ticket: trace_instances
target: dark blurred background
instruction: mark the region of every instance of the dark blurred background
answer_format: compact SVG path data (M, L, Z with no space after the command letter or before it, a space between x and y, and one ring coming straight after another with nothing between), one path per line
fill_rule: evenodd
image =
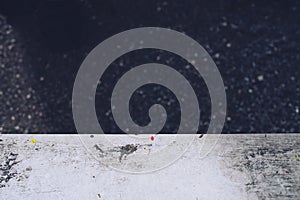
M44 133L76 133L72 117L72 90L75 77L81 63L89 52L98 44L107 38L119 32L134 28L150 26L170 28L184 33L196 40L209 52L219 69L226 87L228 111L223 132L228 133L260 133L264 132L271 133L300 132L300 79L300 1L294 0L271 1L267 0L248 1L244 0L198 0L180 1L170 0L166 1L154 0L121 1L113 0L0 0L0 133L21 133L25 132ZM129 69L139 64L150 62L156 62L166 64L175 68L186 77L197 91L201 109L200 133L206 131L210 116L210 100L203 80L186 61L169 52L149 49L129 53L118 58L104 75L97 89L96 104L98 119L106 133L120 132L112 117L109 98L115 83ZM168 120L162 132L176 132L180 117L179 105L172 92L161 86L153 84L139 88L133 96L130 103L130 111L135 122L143 126L149 121L147 109L154 103L159 103L165 106L168 113Z

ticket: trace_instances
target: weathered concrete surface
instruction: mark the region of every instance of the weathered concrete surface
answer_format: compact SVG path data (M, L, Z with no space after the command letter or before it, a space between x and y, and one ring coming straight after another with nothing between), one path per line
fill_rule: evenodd
M273 134L263 135L239 134L241 135L222 135L218 143L208 156L203 159L199 158L199 150L205 137L208 141L214 136L206 135L202 138L197 138L188 151L175 163L164 169L151 173L137 175L118 172L104 166L96 160L85 149L77 135L0 135L0 199L10 200L21 199L120 199L228 199L300 199L300 135L293 134L277 135ZM130 160L130 156L139 151L151 150L151 145L134 145L128 144L128 146L115 147L111 149L103 149L95 147L95 150L104 155L113 154L121 163ZM36 145L28 140L33 138L37 140Z
M249 181L246 185L247 191L250 193L255 193L261 199L300 199L300 135L294 134L261 134L259 135L235 135L223 136L229 139L227 140L223 140L222 145L227 146L232 146L232 148L226 148L226 151L223 156L227 163L226 167L238 170L244 173L249 177Z

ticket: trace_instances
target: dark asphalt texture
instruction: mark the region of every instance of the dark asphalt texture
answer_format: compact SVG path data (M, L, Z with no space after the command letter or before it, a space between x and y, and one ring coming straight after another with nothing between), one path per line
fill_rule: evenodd
M226 88L228 111L223 133L273 133L300 132L300 1L292 0L268 1L264 0L248 1L238 0L216 1L200 0L178 1L173 0L163 1L122 1L112 0L108 1L96 0L0 0L0 133L21 133L25 132L44 133L72 133L76 131L73 121L71 104L73 83L80 64L91 49L107 38L119 32L134 28L150 26L170 28L184 33L196 40L207 50L214 60L223 78ZM97 87L96 103L97 115L103 129L109 133L121 132L112 119L109 97L114 85L120 76L136 65L149 62L158 62L172 66L187 77L194 89L199 92L198 96L201 112L200 132L204 132L207 128L210 116L210 101L206 86L201 77L193 71L191 66L179 57L168 52L149 49L123 55L115 61L101 79L101 84ZM145 126L149 121L148 108L155 103L160 103L167 109L168 120L162 132L176 132L180 117L179 105L172 92L160 85L147 85L142 87L133 95L130 105L130 111L135 122Z

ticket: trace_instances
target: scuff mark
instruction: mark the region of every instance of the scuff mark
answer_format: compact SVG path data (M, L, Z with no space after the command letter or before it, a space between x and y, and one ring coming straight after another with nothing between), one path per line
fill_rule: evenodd
M144 145L138 144L128 144L121 146L114 147L106 150L103 150L99 145L95 144L94 146L96 150L98 150L100 152L100 156L103 157L107 155L109 153L120 153L119 159L120 163L125 155L125 157L137 151L139 148L143 148L152 146L152 144L142 144Z

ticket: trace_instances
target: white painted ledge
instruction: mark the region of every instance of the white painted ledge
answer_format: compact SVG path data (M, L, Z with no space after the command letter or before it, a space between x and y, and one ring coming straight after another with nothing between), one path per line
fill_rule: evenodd
M264 135L240 134L238 135L222 135L218 143L208 156L201 160L199 150L203 138L197 138L185 154L173 164L159 171L143 174L129 174L116 171L103 165L87 152L78 136L79 135L0 135L0 164L9 163L9 169L0 171L0 177L7 178L7 172L13 176L7 181L2 181L0 191L0 199L7 200L17 200L22 199L26 200L55 199L89 200L144 199L154 200L175 199L183 200L188 199L200 200L211 199L231 200L256 199L300 199L300 134L272 134ZM37 140L36 144L29 141L33 138ZM130 159L130 155L126 155L123 160ZM203 136L209 140L212 135Z

